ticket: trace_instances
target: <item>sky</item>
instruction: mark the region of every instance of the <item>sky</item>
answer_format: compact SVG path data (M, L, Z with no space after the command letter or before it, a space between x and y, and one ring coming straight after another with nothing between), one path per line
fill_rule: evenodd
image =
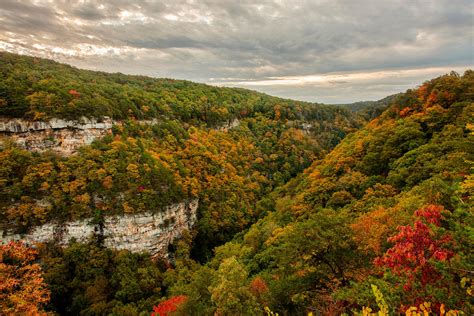
M0 50L48 58L87 69L190 80L221 86L243 87L282 97L315 102L332 103L346 103L364 100L375 100L417 86L424 81L454 70L460 72L474 68L474 0L314 0L308 1L288 0L273 1L221 0L165 0L161 1L143 0L0 0Z

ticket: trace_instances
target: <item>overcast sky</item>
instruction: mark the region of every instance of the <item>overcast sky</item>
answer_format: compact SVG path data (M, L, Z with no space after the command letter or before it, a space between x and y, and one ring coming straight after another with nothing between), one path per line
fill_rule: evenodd
M247 87L274 95L302 100L330 103L342 103L363 100L375 100L420 84L425 80L453 70L461 72L474 66L473 19L474 2L470 0L347 0L275 1L219 0L199 1L165 0L161 1L143 0L136 1L124 0L0 0L0 49L20 53L50 58L83 68L190 80L218 85Z

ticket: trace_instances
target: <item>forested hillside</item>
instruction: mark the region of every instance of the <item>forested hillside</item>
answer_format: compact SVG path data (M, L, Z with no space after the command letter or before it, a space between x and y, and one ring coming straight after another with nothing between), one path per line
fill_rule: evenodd
M30 250L18 242L0 247L0 281L0 308L8 313L33 313L44 310L69 315L149 315L155 306L156 316L173 310L182 315L307 315L327 315L384 310L396 313L428 303L434 313L462 310L466 314L472 313L473 230L472 201L474 148L474 72L444 75L388 100L385 112L367 124L366 118L377 116L376 112L360 115L339 107L286 100L243 89L218 88L190 82L87 71L36 58L0 53L0 115L30 120L100 118L108 116L119 122L108 135L70 156L26 151L6 138L0 150L0 221L3 227L21 233L46 222L88 218L100 221L106 216L161 211L166 205L192 198L199 198L198 223L171 247L171 261L151 260L148 255L105 249L99 240L92 238L86 245L72 241L68 248L46 243ZM228 130L218 127L237 118L239 125ZM141 120L157 119L144 125Z
M0 116L19 117L35 120L45 120L49 118L60 118L70 120L76 120L82 117L97 118L107 116L117 120L136 119L136 120L157 118L172 119L196 125L204 124L211 127L236 118L243 118L262 113L272 117L278 112L279 119L290 120L297 119L304 120L333 121L336 115L348 116L347 112L338 110L334 107L278 98L246 89L214 87L182 80L164 79L83 70L49 60L13 54L0 51Z
M77 155L63 157L48 153L41 154L28 152L7 141L1 152L1 223L22 233L32 226L50 221L95 217L99 220L109 214L137 213L147 210L158 210L171 203L194 197L200 198L197 252L196 256L202 260L209 255L212 247L225 241L258 219L266 210L257 203L275 187L281 185L306 168L315 159L321 157L348 133L361 126L363 119L337 107L285 100L242 89L217 88L189 82L110 74L81 70L47 60L4 53L0 57L3 75L0 90L2 114L35 120L55 117L70 119L91 116L98 118L108 115L124 123L113 128L113 134L83 148ZM238 117L240 125L229 131L208 129L206 125L214 126L225 123ZM157 119L156 124L140 124L140 118ZM153 104L167 109L162 113Z
M461 77L454 73L430 81L402 95L378 118L359 131L348 136L325 158L315 162L302 174L274 193L268 206L273 211L234 240L216 249L214 258L204 266L198 266L184 255L177 260L176 270L168 273L171 277L169 295L185 295L188 300L180 305L184 314L252 314L266 306L280 314L304 314L310 312L330 315L367 310L395 313L404 312L411 307L412 312L431 309L435 314L458 310L469 314L473 311L472 282L473 261L473 190L472 163L474 159L473 107L474 73L469 71Z
M364 123L364 119L340 108L281 99L242 89L217 88L189 82L91 72L41 59L2 53L0 58L2 75L0 86L1 112L4 117L18 117L28 120L47 120L51 118L74 120L85 116L99 119L108 115L121 123L112 128L112 134L85 146L72 156L62 156L49 152L30 152L4 137L0 155L0 219L2 228L22 233L39 224L87 218L100 222L108 215L132 214L148 211L159 212L168 205L191 198L199 198L198 222L193 233L193 258L205 262L212 254L212 248L229 240L267 213L268 194L308 167L312 161L322 157L348 133L353 132ZM95 303L83 297L80 285L67 290L53 286L51 309L66 313L79 313ZM149 310L165 293L163 289L156 292L140 290L144 298L154 298L142 307L137 299L118 300L140 310ZM43 249L53 255L60 253L61 259L53 261L66 267L79 264L66 258L66 252L49 245ZM230 130L219 128L238 118L238 125ZM102 312L111 310L117 303L112 301L108 306L102 306ZM100 256L115 256L110 249L107 255L95 247ZM86 287L97 287L94 277ZM109 272L101 270L92 274L104 276ZM92 254L76 260L95 258ZM76 278L74 272L61 274ZM107 294L100 302L112 300ZM53 272L55 268L46 269L48 275ZM48 267L48 260L44 256L43 263ZM91 248L98 241L92 240Z

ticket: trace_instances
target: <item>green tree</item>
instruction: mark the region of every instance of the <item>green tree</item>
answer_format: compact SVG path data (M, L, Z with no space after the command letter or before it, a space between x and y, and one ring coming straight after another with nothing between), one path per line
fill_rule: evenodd
M248 274L244 266L237 261L235 257L225 259L220 265L213 282L209 289L212 301L216 306L216 315L255 315L263 312L262 311L263 307L258 304L257 299L252 293L249 286Z

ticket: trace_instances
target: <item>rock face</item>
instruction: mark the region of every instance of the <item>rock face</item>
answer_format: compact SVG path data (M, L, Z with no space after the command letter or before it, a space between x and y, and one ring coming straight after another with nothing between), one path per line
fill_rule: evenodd
M0 118L0 143L4 138L9 138L25 149L33 151L38 151L51 150L63 155L69 155L75 153L80 146L91 144L93 140L109 134L114 123L110 118L105 118L101 121L93 119L82 118L77 121L67 121L59 119L52 119L49 121L29 121L21 119Z
M55 241L61 245L67 245L71 239L81 242L86 242L92 237L102 240L104 246L115 249L125 249L135 252L147 251L153 256L167 257L169 244L181 235L183 231L191 228L196 221L198 204L198 200L193 200L171 205L162 212L147 212L139 214L128 214L120 216L107 216L101 224L93 223L93 219L80 220L63 223L52 222L32 228L27 234L19 235L0 230L0 242L6 242L10 240L23 240L28 243ZM113 126L124 124L119 121L114 121L107 117L101 120L82 118L76 121L69 121L58 119L52 119L48 121L32 121L0 117L0 147L6 139L13 141L26 150L35 151L44 151L49 150L65 156L73 154L82 146L91 144L94 140L105 136L111 132ZM239 125L240 121L234 118L214 129L222 131L227 131ZM152 125L158 123L158 119L137 121L140 124Z
M79 147L91 144L94 140L111 133L113 125L121 125L123 122L113 120L107 117L100 121L96 119L81 118L77 121L68 121L60 119L52 119L48 121L30 121L22 119L16 119L0 117L0 146L7 138L16 143L22 148L32 151L43 151L50 150L64 156L68 156L75 153ZM213 129L220 131L227 131L239 125L241 121L234 119L225 122ZM158 119L136 121L137 123L151 125L158 123Z
M73 221L62 223L49 223L32 228L26 235L12 234L0 231L0 236L4 243L13 240L22 240L28 243L55 241L59 244L65 246L72 238L79 242L85 242L92 237L101 239L106 247L119 250L124 249L134 252L148 252L153 256L168 257L168 247L176 238L180 237L183 231L191 228L195 224L198 205L198 200L192 200L167 206L163 212L147 212L139 214L130 214L119 216L106 216L102 224L94 224L92 219Z
M215 130L222 131L227 131L240 125L240 120L236 118L235 119L225 122L219 126L215 128Z

